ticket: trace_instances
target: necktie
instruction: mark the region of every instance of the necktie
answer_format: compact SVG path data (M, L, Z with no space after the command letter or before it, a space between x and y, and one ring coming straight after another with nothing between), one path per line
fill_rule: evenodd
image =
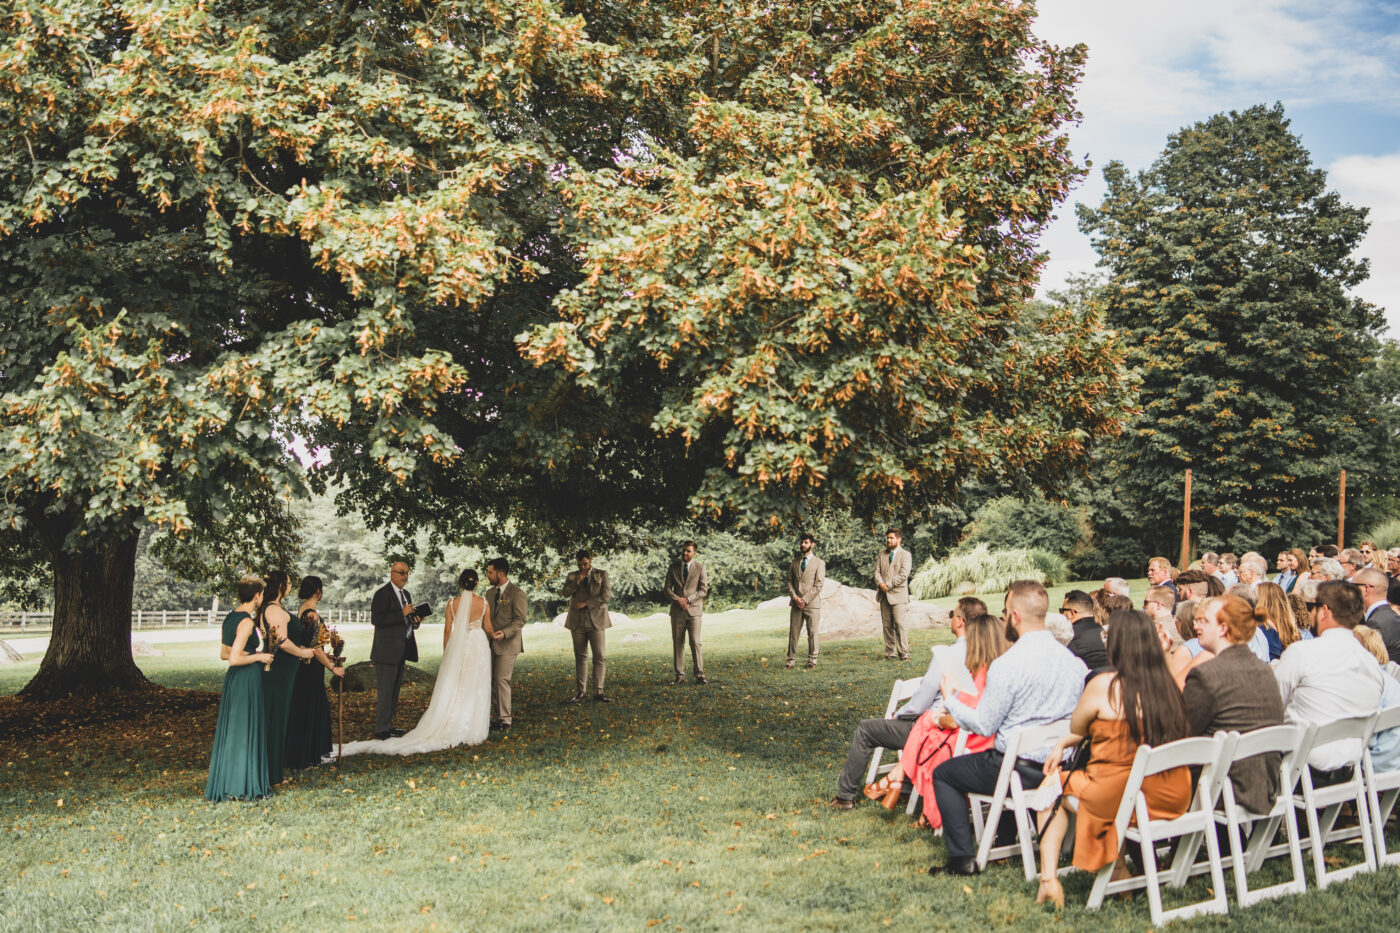
M683 563L683 581L688 578L688 563Z
M406 590L400 589L399 593L401 600L401 606L407 606L411 604L409 596ZM406 640L412 637L413 633L413 629L411 624L405 624L406 634Z
M808 558L804 557L801 563L801 569L804 573L807 566Z

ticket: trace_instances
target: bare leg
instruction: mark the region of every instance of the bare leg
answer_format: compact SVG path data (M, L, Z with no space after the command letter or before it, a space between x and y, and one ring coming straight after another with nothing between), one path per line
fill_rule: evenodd
M1041 874L1036 903L1040 904L1050 899L1058 908L1064 905L1064 893L1057 876L1060 854L1069 824L1069 815L1061 806L1055 812L1046 825L1042 820L1041 849Z

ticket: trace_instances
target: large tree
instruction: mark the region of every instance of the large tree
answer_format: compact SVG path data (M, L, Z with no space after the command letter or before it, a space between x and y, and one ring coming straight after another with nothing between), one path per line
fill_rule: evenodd
M1091 317L1023 310L1041 263L1035 239L1079 172L1063 135L1084 50L1052 48L1032 36L1033 5L957 0L792 3L673 0L588 4L549 0L177 2L158 5L77 0L11 7L0 52L0 266L8 277L0 328L3 520L41 543L55 569L56 631L31 697L139 680L126 643L132 556L139 527L153 522L257 562L284 538L278 502L305 478L286 442L300 436L329 457L310 482L331 482L396 544L432 524L442 540L486 540L500 546L602 533L622 520L699 511L733 524L783 524L820 502L917 512L981 473L1054 486L1095 434L1114 430L1120 380L1114 348Z
M1140 379L1140 413L1109 452L1105 475L1117 481L1102 505L1121 507L1117 515L1098 514L1100 529L1112 532L1115 523L1133 529L1136 545L1115 541L1139 559L1151 552L1176 554L1184 469L1193 469L1193 524L1202 548L1273 549L1324 542L1334 535L1338 469L1366 472L1376 445L1367 438L1380 428L1372 408L1389 400L1365 398L1383 315L1351 292L1368 274L1367 261L1355 252L1368 228L1366 209L1348 204L1331 190L1278 104L1213 116L1171 136L1163 153L1149 168L1134 175L1116 161L1104 170L1108 191L1098 208L1080 207L1080 227L1091 235L1109 279L1097 295L1110 323L1125 335L1130 365Z

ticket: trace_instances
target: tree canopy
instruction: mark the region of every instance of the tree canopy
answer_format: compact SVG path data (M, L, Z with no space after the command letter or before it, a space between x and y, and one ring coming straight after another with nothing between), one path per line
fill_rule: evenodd
M724 525L777 528L834 502L864 513L918 514L980 474L1054 487L1122 410L1117 352L1092 315L1024 311L1042 260L1035 240L1079 172L1064 138L1084 49L1050 47L1031 34L1034 5L971 0L770 3L652 0L622 4L505 0L399 3L72 0L11 5L0 44L0 262L7 280L0 320L0 525L39 542L55 569L55 638L29 696L139 680L124 641L138 531L153 522L188 543L187 560L223 556L265 570L291 553L285 502L308 478L287 445L300 437L324 458L310 484L333 484L396 544L432 525L439 541L489 541L501 547L602 535L625 519L697 513Z

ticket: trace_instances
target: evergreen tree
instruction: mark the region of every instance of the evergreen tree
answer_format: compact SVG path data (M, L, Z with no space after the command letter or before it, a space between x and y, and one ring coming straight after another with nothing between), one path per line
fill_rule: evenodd
M1138 563L1151 553L1177 554L1184 469L1193 468L1193 526L1201 548L1274 551L1285 546L1317 544L1334 537L1337 470L1363 466L1363 430L1372 422L1371 405L1359 392L1372 367L1383 317L1377 308L1350 294L1368 275L1367 260L1354 254L1368 228L1365 209L1342 202L1289 125L1281 104L1214 116L1173 135L1159 159L1135 176L1115 161L1105 169L1108 192L1099 208L1079 207L1080 228L1091 235L1109 279L1097 295L1108 321L1128 342L1128 363L1140 380L1139 413L1107 453L1107 473L1115 482L1099 491L1095 519L1111 540L1126 527L1133 532L1109 544L1126 562Z

